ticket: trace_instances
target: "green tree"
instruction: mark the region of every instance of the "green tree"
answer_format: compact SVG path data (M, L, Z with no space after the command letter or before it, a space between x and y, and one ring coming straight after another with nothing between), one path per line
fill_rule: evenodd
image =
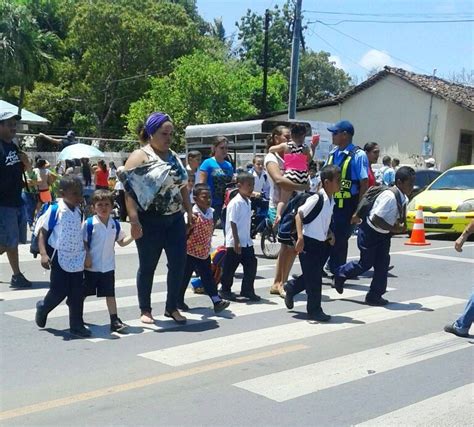
M1 61L0 84L4 97L7 97L8 90L16 86L19 87L18 103L20 113L23 106L26 90L32 90L35 82L39 80L48 78L52 75L54 54L59 48L59 38L51 32L40 29L36 20L25 5L8 0L0 0L0 55Z
M350 76L342 70L335 67L334 63L329 60L330 53L322 51L318 52L309 51L301 55L298 90L298 104L306 106L311 105L328 98L336 95L348 89L351 81Z
M303 49L300 50L300 61L299 74L298 105L303 106L312 104L337 94L347 89L350 83L350 76L343 71L338 69L329 60L329 54L325 52L314 52L310 50L304 49L304 32L306 28L303 24L302 33ZM283 73L286 78L290 77L291 52L294 21L294 0L287 0L281 9L276 5L270 12L271 18L269 28L269 71L277 70ZM237 53L241 59L249 61L259 69L263 66L264 22L264 16L248 10L246 15L236 24L239 30L238 38L240 43Z
M150 112L155 111L165 111L172 117L176 127L177 141L176 149L182 149L184 140L183 138L185 126L192 124L200 124L241 120L258 112L255 102L261 95L262 75L254 76L247 65L235 60L229 60L215 57L203 52L198 52L192 55L181 58L176 61L174 71L167 76L151 78L151 88L144 97L130 106L130 110L127 116L128 128L131 135L136 135L136 130ZM269 89L269 105L278 110L284 106L283 97L287 89L287 82L281 74L275 73L269 77L268 85Z

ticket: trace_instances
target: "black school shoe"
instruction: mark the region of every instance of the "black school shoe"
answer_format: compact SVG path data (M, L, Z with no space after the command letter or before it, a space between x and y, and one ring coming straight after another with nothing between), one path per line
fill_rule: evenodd
M78 328L71 328L70 331L71 334L82 338L87 338L91 336L91 332L85 325L82 326Z
M292 293L289 290L286 283L285 283L283 287L283 288L285 292L285 296L284 298L285 304L288 310L290 310L294 308L294 297Z
M221 312L226 309L230 305L230 301L225 300L221 300L221 301L214 303L214 311L216 314Z
M35 321L38 327L43 328L46 326L47 319L47 315L43 310L43 301L38 301L36 304L36 308Z
M124 323L119 319L121 318L117 318L111 323L110 327L110 331L113 332L121 333L125 332L128 327L128 325Z
M308 314L308 319L311 320L321 322L328 322L331 318L331 316L324 313L322 309L319 310L315 312L309 313Z
M261 297L253 292L254 293L242 293L241 291L240 296L242 297L250 300L251 301L257 302L261 300Z
M332 287L335 288L338 294L343 294L344 288L344 284L346 279L342 277L335 275L334 274L332 281Z
M230 291L220 290L219 293L219 295L222 299L230 301L235 301L237 300L237 296L234 292Z
M375 298L367 296L366 296L365 300L366 304L370 305L371 306L384 306L390 303L389 302L388 300L381 297Z
M28 288L32 287L32 282L26 279L22 273L18 273L20 274L12 275L10 283L10 287L13 288Z

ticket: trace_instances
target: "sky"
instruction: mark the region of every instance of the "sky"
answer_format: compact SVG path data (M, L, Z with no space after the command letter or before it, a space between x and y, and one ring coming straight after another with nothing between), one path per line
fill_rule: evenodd
M474 21L474 0L302 0L304 21L308 28L305 33L305 40L308 47L315 51L325 50L330 53L333 61L350 75L356 77L359 82L365 79L369 71L386 65L403 68L421 74L432 74L436 68L436 76L450 79L454 73L460 73L464 69L467 74L474 73L474 22L401 23L339 22L345 20L412 21L425 21L429 20L444 21L467 19ZM217 17L222 17L227 36L234 34L234 42L238 43L235 22L245 15L248 8L259 14L264 14L265 9L284 4L284 0L197 0L198 12L205 20L210 21Z

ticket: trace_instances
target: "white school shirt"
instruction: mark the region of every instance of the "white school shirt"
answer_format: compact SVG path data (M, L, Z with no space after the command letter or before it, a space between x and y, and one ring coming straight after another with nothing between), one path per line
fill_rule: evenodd
M226 230L225 243L225 247L234 247L234 240L231 225L231 221L236 224L238 235L241 247L253 246L253 242L250 236L251 222L251 207L250 200L246 200L238 193L229 203L227 207L225 230Z
M278 186L273 181L269 172L267 171L268 183L270 184L269 199L269 208L276 208L280 199L280 190ZM264 159L264 166L266 171L267 169L267 164L273 162L277 164L282 174L284 173L284 161L278 154L274 153L268 153Z
M335 203L333 198L329 198L324 189L321 189L319 192L309 197L302 206L299 206L298 213L302 213L303 217L308 216L317 203L319 197L323 197L324 200L322 209L319 215L311 222L307 224L303 224L303 235L323 242L326 241Z
M372 222L374 215L376 215L381 218L390 225L393 226L400 215L395 194L390 190L385 190L377 197L371 210L368 216L367 222L371 228L380 233L385 234L390 232L375 226ZM397 188L402 202L402 208L407 204L408 200L407 196L405 195Z
M59 265L65 272L79 272L84 270L84 263L86 254L83 241L81 228L82 224L82 214L78 206L72 211L62 199L58 199L57 221L48 240L48 244L55 250ZM41 216L35 228L35 234L42 228L48 231L48 224L51 211L51 207L49 207L45 214Z
M89 250L92 260L92 267L85 269L89 271L105 273L110 271L115 270L115 242L123 240L126 236L125 232L121 229L116 240L117 235L115 222L110 215L107 225L106 225L94 214L92 221L93 228L92 231L91 246ZM82 230L84 242L88 242L87 221L83 225Z
M261 193L267 197L269 193L270 189L270 185L268 181L268 176L266 172L264 171L263 170L259 177L256 171L253 171L252 174L254 177L254 192Z

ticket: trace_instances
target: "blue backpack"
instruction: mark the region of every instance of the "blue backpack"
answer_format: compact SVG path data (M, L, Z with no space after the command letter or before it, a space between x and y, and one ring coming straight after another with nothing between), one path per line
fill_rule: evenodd
M89 249L91 248L91 244L93 232L93 217L88 217L86 221L87 239L87 244ZM121 230L120 222L114 218L113 219L113 220L115 224L116 234L115 241L117 241Z
M297 239L296 224L295 218L298 212L298 208L304 204L308 198L314 194L304 192L306 193L298 193L291 198L281 215L281 219L279 224L277 237L279 242L291 246L293 246ZM307 224L313 221L320 213L323 207L324 199L320 193L316 204L309 214L302 220L303 224Z
M46 244L57 222L58 212L58 205L56 201L44 204L43 204L36 216L35 221L35 225L41 216L45 214L49 207L51 207L51 211L48 222L48 231L46 237ZM38 256L39 252L38 235L33 232L32 234L30 246L30 252L35 259Z

